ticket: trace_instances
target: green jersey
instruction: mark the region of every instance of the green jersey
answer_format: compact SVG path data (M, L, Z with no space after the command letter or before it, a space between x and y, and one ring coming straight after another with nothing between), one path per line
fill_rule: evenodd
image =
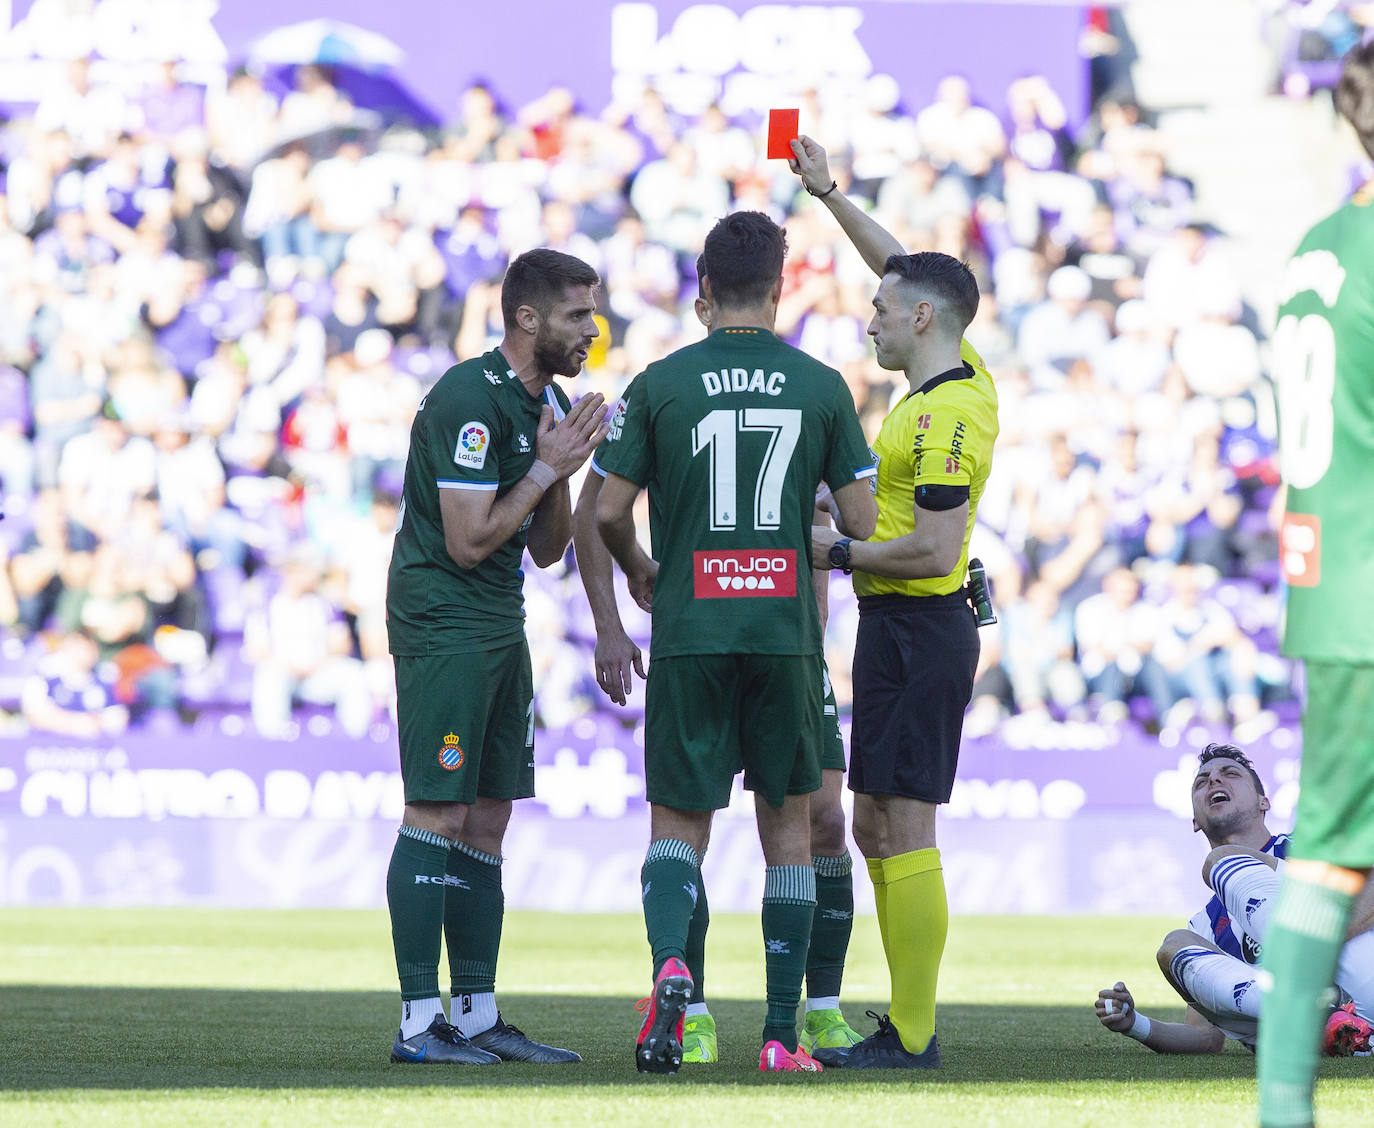
M591 471L604 479L607 471L600 461L621 438L629 401L642 377L635 376L609 412L608 434L590 460L589 466ZM662 525L660 501L657 483L651 477L649 481L638 483L645 488L648 500L651 535ZM651 543L651 556L656 554Z
M1284 651L1296 657L1358 663L1374 663L1374 507L1370 500L1374 476L1374 206L1374 184L1311 230L1288 265L1281 292L1281 305L1273 339L1273 367L1278 387L1281 471L1288 485L1287 510L1280 538L1280 556L1289 589Z
M652 553L659 563L653 598L652 652L654 657L741 653L811 655L821 650L819 619L810 577L810 531L816 485L823 480L836 489L876 472L849 391L838 373L761 329L726 328L653 364L635 379L612 419L612 429L597 456L598 467L642 486L653 482L658 507L651 515Z
M563 390L551 384L540 398L530 395L498 349L449 369L421 403L412 426L403 495L388 576L387 619L390 652L397 655L436 655L491 649L522 637L524 619L522 558L530 520L472 570L461 569L447 552L440 508L440 491L449 489L487 491L501 497L523 478L536 458L535 440L542 407L549 403L559 421L570 407Z

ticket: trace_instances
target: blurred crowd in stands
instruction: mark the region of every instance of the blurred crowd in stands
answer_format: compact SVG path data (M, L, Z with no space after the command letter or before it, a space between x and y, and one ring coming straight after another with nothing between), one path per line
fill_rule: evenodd
M174 63L139 97L92 80L89 63L76 61L65 86L0 131L0 478L7 517L0 526L0 711L10 732L30 726L74 736L209 723L284 738L316 716L357 737L386 724L394 695L383 618L385 578L411 419L419 400L455 358L475 356L500 340L500 276L514 254L541 244L579 255L603 274L603 337L572 392L618 393L643 365L696 338L694 261L711 223L730 209L761 209L786 224L790 245L778 333L844 372L870 434L903 388L876 364L866 337L874 279L782 162L762 159L760 124L712 109L684 120L653 92L593 116L558 88L528 106L505 107L499 88L470 87L450 123L435 131L360 119L323 67L297 67L293 91L278 99L251 72L234 73L221 91L181 84ZM880 83L862 116L838 115L821 90L801 97L802 128L829 147L834 173L910 250L940 249L972 264L984 294L970 337L997 378L1003 425L973 547L991 575L1000 624L987 631L970 732L987 732L1012 714L1176 727L1189 714L1262 727L1292 699L1292 672L1274 644L1281 601L1274 532L1278 505L1273 412L1258 327L1221 237L1194 213L1193 194L1141 108L1108 91L1080 129L1046 80L1027 76L985 106L952 74L929 106L908 106ZM591 624L570 553L563 567L527 570L527 602L541 721L561 725L592 707L633 720L607 703L594 684ZM828 647L839 698L846 704L855 606L847 583L835 579ZM626 621L647 644L648 621L625 599Z
M1339 79L1343 56L1361 42L1370 28L1374 28L1374 4L1366 0L1258 0L1267 38L1279 61L1279 84L1282 92L1291 97L1302 98L1317 90L1330 90Z

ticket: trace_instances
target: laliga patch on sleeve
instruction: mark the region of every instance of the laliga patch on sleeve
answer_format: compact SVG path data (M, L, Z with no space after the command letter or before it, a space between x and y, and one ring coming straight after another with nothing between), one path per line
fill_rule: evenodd
M618 441L622 435L628 404L623 396L618 399L610 416L610 423L606 438L610 442Z
M455 465L476 469L483 469L490 440L490 435L487 426L479 421L470 421L461 427L454 455Z
M799 110L795 108L769 110L767 144L766 151L768 159L788 159L794 156L789 143L799 135Z

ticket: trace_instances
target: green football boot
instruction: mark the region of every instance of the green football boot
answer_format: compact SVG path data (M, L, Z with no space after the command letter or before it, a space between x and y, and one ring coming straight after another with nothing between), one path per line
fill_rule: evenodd
M710 1014L691 1015L685 1018L682 1041L683 1047L682 1063L709 1063L718 1061L719 1055L715 1019Z
M826 1008L806 1012L798 1043L819 1062L832 1064L852 1047L861 1041L862 1037L848 1025L841 1011L837 1008Z

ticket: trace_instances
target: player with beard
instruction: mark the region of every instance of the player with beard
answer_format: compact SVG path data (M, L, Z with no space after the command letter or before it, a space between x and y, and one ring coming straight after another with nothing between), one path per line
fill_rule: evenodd
M494 984L503 917L500 849L514 800L534 794L532 673L524 626L521 561L525 547L540 568L561 560L572 533L568 477L583 464L607 432L602 395L589 395L573 405L553 378L578 375L596 336L598 274L578 258L541 248L517 257L502 282L503 341L492 352L449 368L421 403L413 423L401 505L388 579L387 622L397 681L397 707L405 808L386 883L403 1006L401 1027L391 1051L392 1062L488 1064L506 1060L552 1063L581 1061L575 1052L538 1044L504 1021L495 1007ZM441 936L446 943L451 974L453 1022L445 1017L437 986Z
M1204 834L1212 848L1203 865L1203 881L1215 892L1209 903L1182 928L1169 933L1156 955L1161 972L1189 1006L1183 1024L1153 1020L1135 1010L1131 994L1123 982L1100 992L1095 1005L1098 1018L1108 1029L1127 1035L1159 1053L1194 1054L1221 1052L1228 1036L1254 1049L1261 1001L1257 968L1279 885L1278 866L1288 855L1289 836L1271 834L1264 817L1271 806L1256 770L1237 746L1211 743L1202 750L1192 788L1195 830ZM1374 900L1369 898L1353 920L1335 977L1342 1005L1332 1009L1326 1021L1324 1051L1335 1057L1368 1050L1374 1006Z

